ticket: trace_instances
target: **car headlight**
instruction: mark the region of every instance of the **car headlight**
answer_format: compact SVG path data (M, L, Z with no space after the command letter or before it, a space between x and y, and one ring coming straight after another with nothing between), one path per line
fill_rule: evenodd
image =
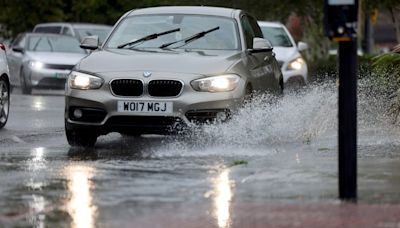
M287 67L287 70L298 70L302 69L305 63L304 59L301 57L299 57L295 59L290 62L289 63Z
M240 78L238 75L232 74L228 74L226 75L214 76L195 80L191 82L193 89L204 92L225 92L234 90L237 86Z
M44 63L43 63L39 61L30 61L29 64L30 67L36 69L42 69L44 67Z
M97 89L101 87L104 81L102 78L84 73L73 71L69 75L68 79L68 83L70 87L70 88L77 89L87 90L90 89Z

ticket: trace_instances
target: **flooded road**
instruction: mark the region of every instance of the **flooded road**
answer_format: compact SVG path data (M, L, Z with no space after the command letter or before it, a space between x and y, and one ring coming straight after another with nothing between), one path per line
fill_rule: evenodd
M330 224L325 227L339 227L359 215L364 221L352 227L374 224L378 227L399 227L400 218L400 129L391 125L383 115L380 103L360 96L359 131L359 184L359 208L352 205L344 207L337 201L337 164L336 87L328 83L312 87L300 93L289 93L276 102L265 102L272 100L267 96L259 97L237 113L229 123L200 127L183 136L166 136L148 135L140 137L126 137L115 133L100 137L94 149L86 150L70 148L65 139L63 123L64 101L61 91L40 91L31 96L21 95L17 88L12 97L10 118L5 129L0 131L0 227L225 227L291 227L296 226L307 227ZM330 211L330 218L339 218L343 223L326 223L327 218L320 210ZM373 220L363 217L375 212L384 212L379 219ZM303 214L309 212L315 217L314 223L306 223Z

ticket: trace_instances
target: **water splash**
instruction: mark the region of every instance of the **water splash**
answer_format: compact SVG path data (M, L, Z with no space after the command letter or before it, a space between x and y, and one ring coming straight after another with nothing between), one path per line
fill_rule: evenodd
M337 145L337 137L338 91L337 84L334 80L310 84L304 88L287 92L281 98L268 94L257 95L251 102L246 104L233 115L231 121L200 126L195 128L182 140L181 136L165 139L162 151L168 154L172 151L180 151L184 155L210 155L221 154L234 156L247 154L250 150L252 156L278 153L282 145L290 144L294 145L305 144L323 139L329 139L331 146ZM382 143L386 141L392 142L400 137L387 137L377 133L394 131L398 135L398 128L390 124L389 117L385 115L387 107L386 98L371 92L370 82L366 80L360 80L358 99L358 124L360 141ZM156 153L160 155L160 150Z
M318 136L330 129L334 129L336 125L336 104L337 98L334 83L326 83L315 86L310 86L300 91L292 91L287 93L282 97L277 98L268 94L259 95L254 98L251 103L248 103L233 116L232 120L226 123L207 125L203 126L200 131L195 131L195 137L204 137L206 141L213 141L217 144L226 144L230 145L235 144L255 145L264 144L277 144L309 140Z

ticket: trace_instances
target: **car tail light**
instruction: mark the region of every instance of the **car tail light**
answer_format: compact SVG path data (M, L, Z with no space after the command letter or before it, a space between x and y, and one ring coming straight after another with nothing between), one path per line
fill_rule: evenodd
M0 43L0 49L4 50L5 52L6 50L6 48L4 44Z

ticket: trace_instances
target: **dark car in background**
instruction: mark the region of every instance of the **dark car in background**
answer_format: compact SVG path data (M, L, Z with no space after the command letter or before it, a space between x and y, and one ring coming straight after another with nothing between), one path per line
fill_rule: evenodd
M21 86L23 94L30 94L33 88L64 88L67 75L78 61L87 55L87 52L79 47L80 43L75 37L61 35L41 33L22 33L14 40L8 52L8 61L11 75L10 79L12 85Z
M74 23L57 22L53 23L41 23L36 25L33 30L34 33L52 33L73 36L82 41L83 38L87 36L91 36L95 35L99 37L100 43L104 41L111 30L113 26L99 24L85 23Z

